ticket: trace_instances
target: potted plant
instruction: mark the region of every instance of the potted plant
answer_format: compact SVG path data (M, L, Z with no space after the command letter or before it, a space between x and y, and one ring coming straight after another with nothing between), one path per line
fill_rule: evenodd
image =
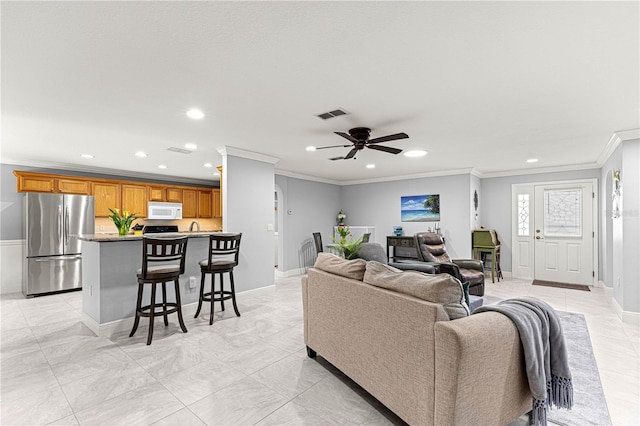
M114 223L118 230L118 234L121 236L126 236L129 232L129 230L133 221L138 218L135 213L131 213L125 210L121 215L119 209L108 208L111 213L110 217Z

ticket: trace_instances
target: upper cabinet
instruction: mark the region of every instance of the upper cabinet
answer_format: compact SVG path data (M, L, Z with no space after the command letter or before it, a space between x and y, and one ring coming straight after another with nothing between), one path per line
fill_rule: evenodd
M163 186L148 186L148 197L149 201L155 201L162 202L167 201L166 198L166 188Z
M182 204L183 218L196 218L198 211L198 195L197 190L193 189L183 189L182 194Z
M17 192L36 192L93 195L95 199L95 217L107 217L111 215L109 208L124 210L134 213L141 218L146 218L148 214L148 201L183 203L183 218L217 218L222 216L220 189L216 188L191 187L172 185L168 185L75 176L66 176L14 170L14 174L17 179Z
M143 218L147 218L147 204L149 199L147 193L147 185L122 184L122 210L133 213L138 217Z
M167 187L165 193L166 191L166 201L169 202L182 202L182 190L181 188L173 187Z
M202 189L198 191L198 218L213 218L213 210L212 193L211 189Z
M94 197L94 209L96 217L107 217L111 215L109 208L116 209L120 209L121 205L121 185L117 183L105 182L92 182L91 192Z

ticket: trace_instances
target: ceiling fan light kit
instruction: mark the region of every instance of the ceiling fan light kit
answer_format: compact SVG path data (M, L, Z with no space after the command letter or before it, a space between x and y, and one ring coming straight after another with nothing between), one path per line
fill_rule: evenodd
M410 137L405 133L398 133L381 137L370 139L370 135L371 129L366 127L357 127L349 130L349 134L342 132L333 132L336 134L346 139L351 142L351 145L337 145L321 147L317 147L316 150L343 147L351 147L352 149L343 157L336 157L330 158L330 160L349 159L353 158L354 160L357 153L365 148L367 148L392 154L399 154L403 150L396 148L376 144L390 141L404 139Z

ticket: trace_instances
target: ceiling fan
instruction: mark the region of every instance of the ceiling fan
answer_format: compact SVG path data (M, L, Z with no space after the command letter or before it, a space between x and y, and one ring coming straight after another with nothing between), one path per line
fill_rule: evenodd
M408 138L409 136L405 133L399 133L372 139L369 140L371 129L366 127L357 127L349 130L349 134L342 132L333 132L336 134L350 141L352 145L339 145L320 147L315 149L324 149L342 147L353 147L345 157L334 157L329 159L332 160L349 159L354 158L355 160L355 155L366 147L372 149L393 154L397 154L403 151L400 149L378 145L377 144L384 142Z

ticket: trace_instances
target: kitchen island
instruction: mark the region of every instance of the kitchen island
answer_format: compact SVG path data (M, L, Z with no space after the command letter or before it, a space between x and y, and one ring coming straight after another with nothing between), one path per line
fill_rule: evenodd
M83 301L82 322L98 336L108 336L117 331L130 329L134 318L138 286L136 271L141 268L142 256L142 235L93 234L77 236L82 242L82 297ZM194 305L198 300L200 276L199 261L207 257L209 235L217 233L204 231L202 232L181 232L166 234L153 234L154 237L169 237L188 236L189 240L187 246L185 272L180 278L180 289L183 314L187 315L191 310L187 305ZM167 285L167 300L174 300L174 285ZM150 289L145 287L144 300L150 300Z

